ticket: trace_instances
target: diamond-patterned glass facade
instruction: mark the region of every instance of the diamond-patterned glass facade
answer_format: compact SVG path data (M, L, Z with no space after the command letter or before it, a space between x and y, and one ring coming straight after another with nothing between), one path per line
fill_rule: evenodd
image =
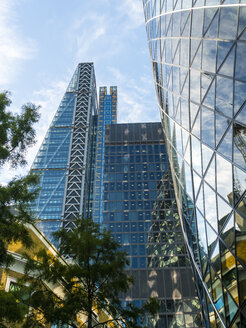
M246 27L246 2L233 0L222 1L216 0L143 0L145 17L155 84L173 177L176 196L184 234L194 268L207 325L213 327L246 327L246 321L246 151Z

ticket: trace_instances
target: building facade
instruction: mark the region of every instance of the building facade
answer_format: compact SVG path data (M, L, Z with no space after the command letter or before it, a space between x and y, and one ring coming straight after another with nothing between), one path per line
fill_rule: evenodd
M126 295L122 295L122 302L132 301L139 307L151 297L158 297L160 304L159 316L157 322L146 318L148 327L164 328L169 327L203 327L190 261L189 262L180 224L166 149L161 123L107 124L105 137L102 218L102 223L111 231L113 236L126 252L129 258L129 263L128 273L134 277L135 283Z
M246 113L245 109L246 91L246 63L245 59L246 39L246 8L245 1L175 0L143 0L148 39L158 103L165 134L176 196L185 239L191 258L207 325L213 327L246 327L246 321L246 183Z
M92 161L90 147L93 147L93 141L95 126L93 119L97 109L96 86L94 68L93 63L83 63L79 64L73 76L41 146L35 159L31 169L40 175L40 194L32 208L34 212L39 220L38 226L52 241L52 233L63 227L70 229L74 227L73 222L74 218L80 215L84 215L89 210L87 190L90 190L91 174L88 163Z
M95 164L91 164L92 167L95 166L94 182L93 191L93 209L92 216L94 221L101 224L102 210L103 188L104 155L104 150L105 134L106 124L113 124L117 123L117 87L110 87L110 95L107 94L107 87L99 87L99 105L98 114L96 120L96 145L95 149L96 155L95 160Z
M164 136L160 123L117 124L117 87L111 87L108 95L106 86L99 88L99 108L97 105L95 77L92 63L78 64L78 66L33 164L32 169L40 174L40 194L33 207L39 220L38 226L52 241L52 233L62 227L71 230L74 226L74 217L89 217L111 230L114 237L128 254L130 262L128 272L135 277L135 283L127 295L122 295L122 302L134 301L136 305L142 305L151 295L159 298L161 307L157 322L149 321L147 326L159 328L202 326L199 304L190 263L187 255L179 218Z

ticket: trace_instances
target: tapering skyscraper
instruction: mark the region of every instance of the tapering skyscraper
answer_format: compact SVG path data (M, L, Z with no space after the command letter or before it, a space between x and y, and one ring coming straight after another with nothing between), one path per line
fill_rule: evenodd
M32 166L32 170L40 173L40 184L41 190L38 198L33 206L34 211L40 221L38 225L41 230L52 240L52 232L58 230L62 227L69 229L74 227L73 221L76 216L84 215L88 207L86 200L90 183L89 162L91 159L89 155L89 149L93 141L93 114L96 114L97 107L95 75L93 63L84 63L78 65L59 107L51 124Z
M184 234L193 265L207 326L216 327L246 327L246 176L246 163L245 159L246 149L246 63L245 59L246 41L246 8L245 1L195 0L143 0L144 10L155 85L165 134L177 201Z

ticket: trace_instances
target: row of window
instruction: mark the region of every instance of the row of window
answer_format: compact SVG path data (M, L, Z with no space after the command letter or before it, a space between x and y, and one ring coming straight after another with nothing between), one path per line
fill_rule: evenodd
M132 190L155 190L157 186L157 182L155 181L147 181L143 182L110 182L105 182L104 185L104 190L107 191L111 191L118 190L116 191L125 190L125 191ZM124 179L120 180L122 181Z
M140 221L142 220L147 221L152 220L152 210L149 210L145 211L136 211L138 212L132 211L127 211L121 212L123 211L115 212L117 211L109 212L103 212L103 220L106 221L132 221L136 220Z
M105 173L104 176L104 181L113 181L111 182L116 181L135 180L140 180L138 181L145 180L156 180L152 182L155 182L154 189L156 188L156 182L160 180L162 176L162 172L145 172L141 174L133 173L128 174L130 175L126 175L126 173L122 173L116 172L118 173L109 172L111 173ZM132 190L131 183L128 184L131 186L126 188ZM128 182L124 182L123 185L127 183ZM122 189L125 190L126 187ZM141 181L140 184L142 184Z
M103 204L103 210L106 211L118 210L119 211L128 210L147 209L153 209L154 207L154 201L149 201L125 201L119 202L121 201L110 202L106 202L106 200Z
M173 243L174 240L176 240L179 242L183 242L183 240L182 233L173 231L174 232L169 232L169 234L163 233L151 233L153 232L145 233L140 233L142 232L136 233L112 233L112 235L118 243L122 244L137 243L148 243L146 242L153 243L157 242L160 243L167 243L165 244L169 245L169 243ZM148 231L147 228L146 231Z
M132 164L126 163L122 165L123 164L117 163L118 164L113 164L112 157L114 156L110 157L107 157L109 166L108 164L107 166L105 161L105 168L105 172L128 172L128 171L137 173L141 179L141 173L146 173L154 171L161 171L165 170L168 166L167 163L160 163L158 160L158 163L153 163L153 161L148 162L150 163ZM126 174L126 178L127 180L127 176Z
M155 154L166 153L166 149L164 144L158 145L160 144L150 145L142 144L139 144L135 145L129 145L125 146L121 145L114 145L110 146L106 145L105 149L105 153L107 154L112 153L120 155L129 154L138 154L142 153L143 155L144 153L151 154Z
M164 313L173 313L177 312L181 313L183 312L187 313L192 312L196 312L199 308L200 310L200 304L198 300L194 298L188 298L182 297L182 299L180 300L166 299L161 299L159 300L160 310L159 312ZM133 302L136 306L140 307L143 306L144 302L146 302L146 300L134 300ZM126 307L127 302L123 302L123 303Z
M164 257L164 249L166 249L166 243L162 243L164 244L160 244L156 245L157 244L140 245L136 244L132 245L123 245L122 248L127 254L134 256L139 255L143 256L146 255L153 256L154 252L162 257ZM165 253L165 257L167 255L185 255L186 251L185 247L183 243L177 244L179 243L175 243L175 246L169 249L170 254ZM171 244L168 245L171 246Z
M129 257L130 264L129 267L134 268L147 268L145 267L151 268L155 268L176 267L183 267L190 266L189 260L184 256L179 256L165 256L165 258L161 257Z
M104 200L114 201L121 200L143 200L156 199L156 191L152 190L149 191L145 190L143 191L137 191L113 192L104 192L103 195Z

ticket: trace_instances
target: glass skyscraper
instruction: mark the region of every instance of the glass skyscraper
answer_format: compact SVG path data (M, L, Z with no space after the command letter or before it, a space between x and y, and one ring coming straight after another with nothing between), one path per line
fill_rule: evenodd
M32 166L32 170L40 174L40 193L36 201L31 207L39 220L38 226L52 241L52 233L63 227L70 229L74 227L73 221L76 216L84 215L88 207L86 203L87 191L90 187L90 172L88 163L92 160L89 154L89 150L93 141L93 114L96 114L97 106L95 76L93 63L83 63L78 65L59 107L45 137Z
M104 152L105 132L106 124L113 124L117 122L117 87L113 86L115 87L110 87L110 93L108 96L106 87L99 87L99 105L98 114L96 118L96 153L95 162L90 166L95 166L95 177L93 189L94 190L93 201L93 210L92 215L94 222L101 223L102 211L103 185L104 156Z
M191 258L207 325L211 327L246 327L246 153L246 55L246 1L195 0L143 0L144 10L155 85L162 122L164 128L177 202L185 239Z
M188 259L180 223L166 149L161 123L132 123L106 125L103 186L102 223L109 229L116 240L128 254L130 264L127 271L134 277L135 283L126 295L122 295L122 302L132 301L139 307L151 297L158 297L160 304L159 318L156 322L146 318L148 327L164 328L179 327L203 327L200 312L200 305L197 297L190 263Z

